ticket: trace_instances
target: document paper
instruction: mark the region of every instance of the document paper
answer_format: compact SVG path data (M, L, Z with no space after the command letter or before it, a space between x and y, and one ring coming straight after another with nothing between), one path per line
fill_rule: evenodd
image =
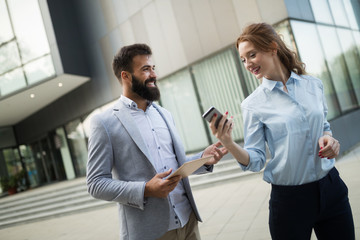
M190 161L185 163L181 166L174 172L167 178L170 178L179 175L180 175L184 178L190 175L198 169L213 157L214 156L211 156L207 157L201 158L194 160Z

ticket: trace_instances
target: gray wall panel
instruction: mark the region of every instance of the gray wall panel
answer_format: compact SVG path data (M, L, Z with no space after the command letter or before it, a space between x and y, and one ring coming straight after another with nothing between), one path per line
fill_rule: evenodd
M52 23L55 34L57 44L59 51L64 72L79 75L88 76L88 68L87 59L85 58L83 41L82 40L83 35L81 33L79 24L77 19L78 15L77 11L74 5L74 1L49 0L48 5Z
M0 129L0 148L12 147L17 145L14 132L12 127L3 127L1 128Z

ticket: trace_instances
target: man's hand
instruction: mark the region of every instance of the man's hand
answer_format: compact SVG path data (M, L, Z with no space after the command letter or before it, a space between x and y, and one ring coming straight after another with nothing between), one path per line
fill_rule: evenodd
M221 158L226 154L228 153L228 151L225 147L217 148L222 145L220 141L216 143L211 145L205 149L202 157L213 156L209 161L204 164L208 165L212 165L218 163Z
M181 179L181 176L176 176L169 179L162 179L164 178L171 174L172 170L171 168L170 170L169 170L165 172L156 174L151 180L146 183L145 188L144 195L145 197L149 197L166 198L171 191L173 191Z

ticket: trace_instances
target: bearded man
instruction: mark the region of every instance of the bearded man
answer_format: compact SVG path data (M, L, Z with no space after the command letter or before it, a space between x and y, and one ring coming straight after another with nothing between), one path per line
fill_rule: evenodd
M202 157L214 156L195 173L211 172L214 166L228 151L224 148L219 148L220 142L211 145L202 152L187 157L170 113L153 102L160 99L160 92L156 83L157 77L152 59L152 52L148 45L142 44L135 44L121 48L114 58L113 63L114 74L122 85L123 93L113 108L93 117L91 123L91 132L88 145L89 153L87 168L87 184L89 193L96 198L104 200L117 202L119 207L120 227L120 239L132 240L161 239L190 239L200 239L198 224L201 220L193 197L188 178L175 177L165 178L186 162Z

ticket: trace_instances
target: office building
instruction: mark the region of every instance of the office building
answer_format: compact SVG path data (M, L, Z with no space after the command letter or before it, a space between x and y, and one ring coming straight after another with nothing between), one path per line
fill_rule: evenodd
M272 24L283 37L288 46L298 53L302 61L306 63L308 73L322 79L329 111L328 118L335 136L341 143L341 152L345 152L360 141L360 0L69 0L0 0L0 176L11 176L24 169L26 173L28 186L36 187L55 182L86 176L87 143L90 117L108 108L118 99L121 93L121 86L113 74L111 66L112 58L122 46L137 43L146 43L152 47L161 93L160 104L172 112L176 124L188 153L202 149L215 140L201 114L212 105L224 112L228 110L233 117L237 127L233 131L234 138L240 143L243 139L242 119L240 104L260 83L245 70L235 49L235 42L243 27L250 23L263 21Z

